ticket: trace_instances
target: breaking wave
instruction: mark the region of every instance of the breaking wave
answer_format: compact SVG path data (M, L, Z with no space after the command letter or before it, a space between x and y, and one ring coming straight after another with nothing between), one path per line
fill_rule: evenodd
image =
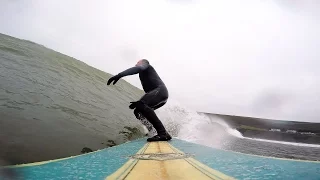
M157 110L159 117L163 122L170 134L179 139L182 139L191 142L197 143L208 146L220 148L225 148L229 143L230 139L238 138L253 141L259 141L271 143L275 143L289 145L297 146L316 147L320 147L320 145L312 144L299 143L280 141L243 137L241 133L235 129L231 128L222 118L216 117L210 117L205 114L197 112L176 102L170 102L165 106L161 109Z
M206 114L199 113L177 103L173 103L169 103L164 108L157 110L157 113L169 132L171 134L175 137L180 139L205 145L219 148L223 148L224 144L229 141L228 140L232 135L239 138L243 138L240 132L236 130L229 127L222 119L216 118L209 118Z

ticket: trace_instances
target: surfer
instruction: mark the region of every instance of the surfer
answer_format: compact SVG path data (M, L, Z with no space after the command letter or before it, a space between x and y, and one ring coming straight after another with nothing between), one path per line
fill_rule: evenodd
M141 120L145 118L150 122L157 131L157 135L147 139L148 142L155 141L167 141L173 139L166 130L162 123L155 113L154 110L155 110L161 107L167 102L168 96L168 91L165 85L159 76L154 68L150 65L149 60L143 59L138 61L136 65L110 78L107 83L109 86L112 81L114 85L120 78L125 76L137 74L139 73L139 77L144 90L146 94L141 97L140 100L133 102L129 102L131 103L129 107L130 109L134 109L134 114L137 119Z

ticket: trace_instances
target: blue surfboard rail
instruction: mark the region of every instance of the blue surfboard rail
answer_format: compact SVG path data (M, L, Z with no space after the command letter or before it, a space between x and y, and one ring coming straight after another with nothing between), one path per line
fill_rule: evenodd
M259 156L251 155L218 149L213 148L174 138L167 143L182 152L188 154L192 154L194 159L211 168L235 179L297 179L320 180L320 163L315 161L307 161L284 159ZM126 163L135 154L144 147L147 143L145 138L143 138L101 150L73 157L49 161L13 166L3 167L12 170L18 175L16 179L30 180L39 179L93 179L104 179L114 173ZM7 180L3 177L0 177L0 180Z
M297 179L320 180L320 161L312 161L296 160L281 158L277 158L253 155L229 151L217 149L181 140L177 139L170 143L182 151L186 153L190 153L194 154L196 159L210 167L220 171L233 177L237 179L280 179L288 179L292 180Z

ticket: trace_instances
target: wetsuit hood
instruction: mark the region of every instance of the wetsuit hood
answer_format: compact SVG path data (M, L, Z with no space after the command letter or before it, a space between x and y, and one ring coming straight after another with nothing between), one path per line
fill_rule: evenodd
M150 65L149 61L145 59L142 59L138 61L136 65L137 67L137 65L146 64Z

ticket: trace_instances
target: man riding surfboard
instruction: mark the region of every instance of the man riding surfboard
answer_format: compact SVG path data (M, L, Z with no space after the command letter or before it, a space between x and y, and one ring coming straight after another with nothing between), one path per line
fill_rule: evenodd
M157 130L157 135L147 139L148 142L155 141L167 141L173 139L166 130L162 123L155 113L154 110L155 110L161 107L167 102L168 97L168 91L165 85L155 70L150 64L148 60L143 59L138 61L136 65L112 77L108 80L107 85L111 83L115 84L119 79L125 76L137 74L139 73L139 77L144 90L146 94L141 97L139 101L133 102L129 102L132 104L128 107L131 109L134 109L134 113L137 119L141 119L145 117L153 126Z

